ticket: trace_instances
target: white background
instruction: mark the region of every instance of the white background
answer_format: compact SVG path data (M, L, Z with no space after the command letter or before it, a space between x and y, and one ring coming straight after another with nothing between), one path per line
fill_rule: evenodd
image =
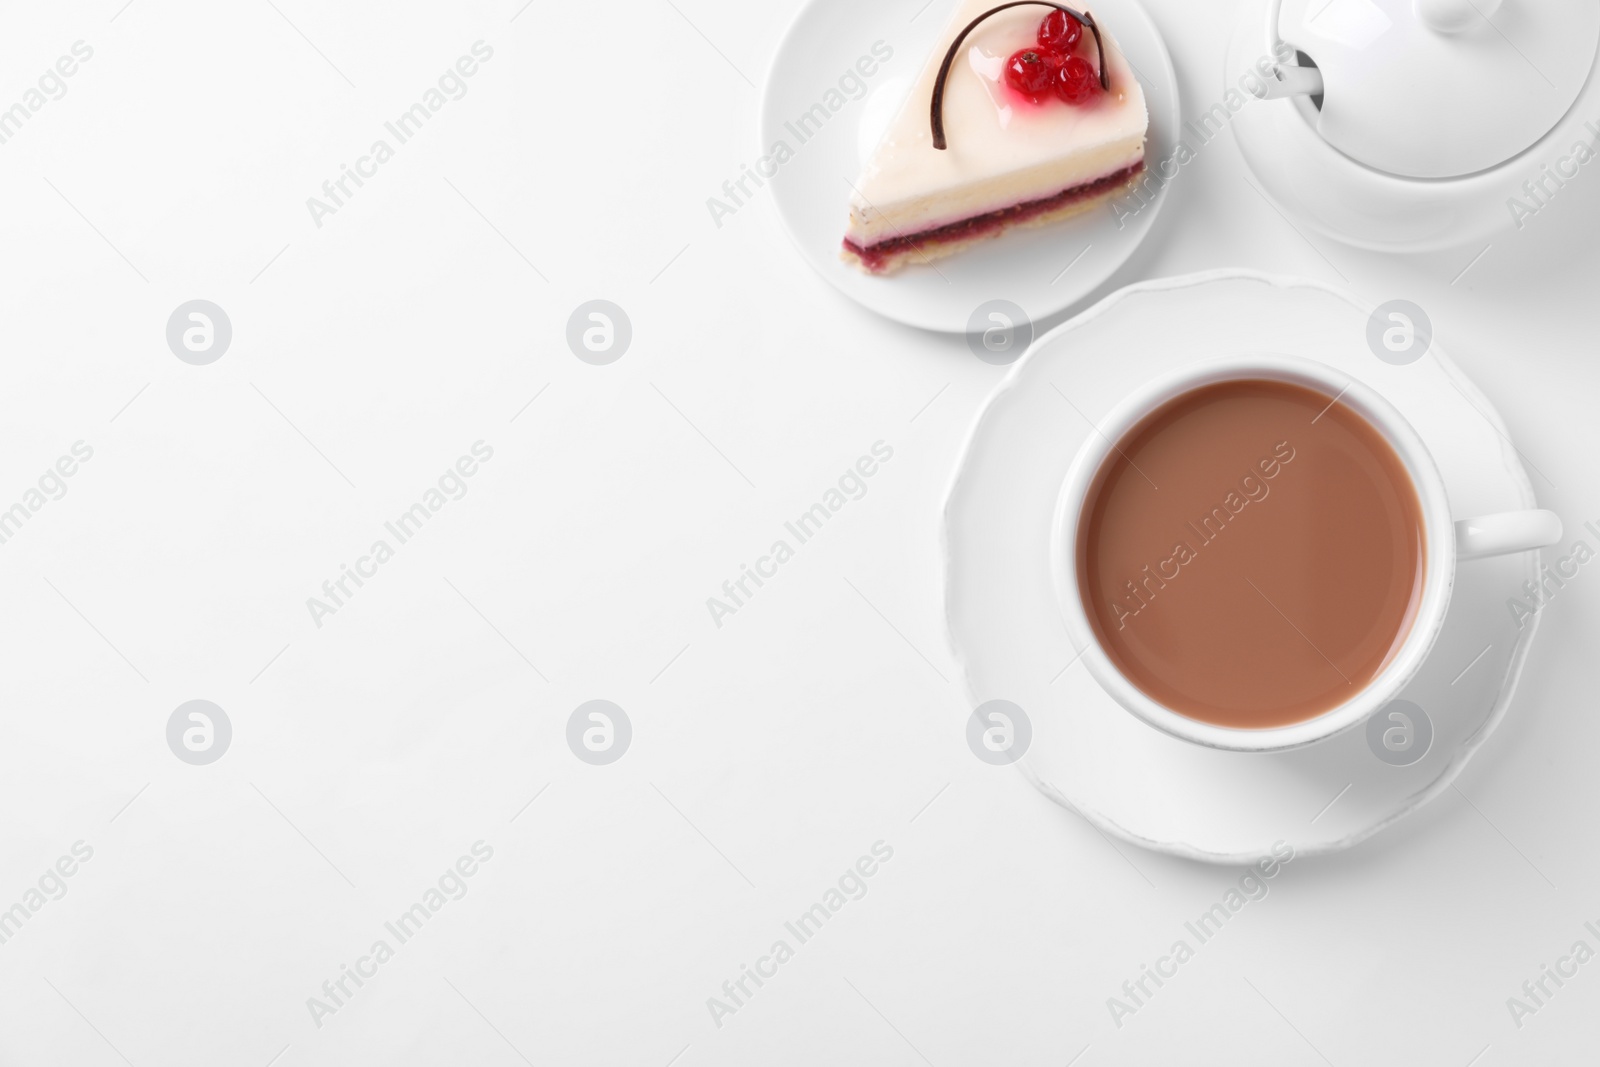
M0 41L0 106L8 106L80 38L95 55L0 151L3 204L0 507L11 505L78 439L95 455L0 551L5 725L0 752L0 909L81 839L95 854L0 950L0 1064L672 1063L1051 1064L1181 1063L1487 1064L1592 1062L1600 963L1590 963L1518 1030L1505 1002L1600 919L1594 696L1600 579L1585 572L1549 606L1516 703L1454 791L1351 853L1294 862L1119 1030L1105 1005L1240 876L1115 843L965 747L965 708L940 623L938 507L967 425L1004 370L976 361L963 340L894 327L847 302L801 264L764 201L715 227L704 202L756 155L757 84L796 5L694 0L315 5L299 0L102 0L6 8ZM1500 408L1572 537L1597 517L1594 322L1600 180L1586 172L1519 233L1507 226L1488 249L1405 259L1305 239L1251 188L1230 134L1184 170L1148 243L1108 286L1217 266L1248 266L1342 283L1372 303L1403 296L1427 308L1441 341ZM871 485L719 630L704 604L878 439L895 450ZM479 439L495 454L428 526L319 629L304 604ZM319 229L304 204L481 38L495 54L427 127ZM306 1003L480 838L494 858L336 1014L314 1025ZM879 839L895 854L836 917L719 1029L705 1005ZM1188 116L1217 97L1231 5L1150 0L1173 54ZM617 701L632 717L633 747L613 766L586 766L565 745L567 716L592 697ZM615 365L582 364L563 341L571 310L597 296L626 308L635 338ZM166 348L167 316L194 297L226 308L235 339L216 364L187 366ZM167 716L194 697L225 707L235 736L220 762L194 768L167 749Z

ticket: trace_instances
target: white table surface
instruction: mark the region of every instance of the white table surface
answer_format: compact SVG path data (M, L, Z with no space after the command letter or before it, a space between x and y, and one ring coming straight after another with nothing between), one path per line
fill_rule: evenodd
M1600 579L1585 571L1551 603L1512 712L1457 785L1417 815L1346 854L1293 862L1119 1029L1106 1006L1240 876L1115 843L966 749L963 702L941 626L937 509L967 426L1004 370L975 360L962 340L898 328L850 304L801 264L764 200L714 226L704 201L756 156L757 85L797 5L680 1L313 5L300 0L96 0L7 8L0 38L0 107L82 39L94 54L0 151L0 192L7 206L0 274L0 508L11 506L80 439L94 456L0 548L5 728L0 758L0 909L12 906L79 840L94 853L0 948L0 1063L98 1065L425 1063L838 1064L1501 1064L1593 1062L1600 963L1589 962L1518 1028L1505 1002L1600 922L1600 872L1593 844ZM1586 172L1519 233L1508 229L1463 275L1478 249L1414 258L1368 254L1300 234L1253 190L1227 137L1185 168L1148 243L1099 295L1136 279L1235 265L1338 281L1374 303L1403 295L1428 309L1439 338L1500 408L1572 538L1600 514L1595 317L1600 180ZM704 604L879 439L895 454L854 500L719 629ZM480 38L494 57L320 229L304 204ZM320 629L304 604L480 439L494 457ZM307 1004L480 839L494 857L338 1010L315 1024ZM1188 115L1218 96L1229 4L1149 0L1173 53ZM610 367L580 363L563 341L568 314L592 297L616 301L632 319L632 347ZM163 334L173 308L196 297L222 305L235 332L224 358L200 368L176 360ZM563 739L572 709L600 697L627 709L633 746L609 767L580 763ZM225 708L235 735L218 763L188 766L164 740L172 709L197 697ZM806 945L783 929L880 840L894 855ZM782 937L797 953L718 1027L706 1003Z

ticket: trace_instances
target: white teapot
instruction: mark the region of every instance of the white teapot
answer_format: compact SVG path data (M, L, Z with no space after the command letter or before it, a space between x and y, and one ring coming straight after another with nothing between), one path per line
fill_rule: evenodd
M1349 244L1384 251L1425 251L1484 242L1521 228L1586 170L1600 184L1600 79L1594 70L1600 46L1600 4L1593 0L1246 0L1232 35L1228 58L1229 120L1247 162L1272 200L1319 232Z

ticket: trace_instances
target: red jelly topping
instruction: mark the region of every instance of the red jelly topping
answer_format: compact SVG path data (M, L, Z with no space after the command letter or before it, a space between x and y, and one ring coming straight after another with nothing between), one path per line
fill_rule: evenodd
M1099 83L1090 64L1080 56L1070 56L1055 70L1054 87L1057 96L1069 104L1078 105L1086 103L1099 92Z
M1066 55L1079 43L1083 34L1083 26L1077 19L1064 11L1054 10L1042 20L1037 33L1037 41L1040 47L1050 52Z
M1044 53L1036 49L1024 49L1013 54L1007 61L1004 72L1007 85L1015 91L1037 102L1050 91L1056 74L1055 66Z

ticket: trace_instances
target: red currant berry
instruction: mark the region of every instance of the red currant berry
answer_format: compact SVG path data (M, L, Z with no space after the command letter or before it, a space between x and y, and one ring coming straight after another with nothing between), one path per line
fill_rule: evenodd
M1042 21L1037 32L1037 41L1040 46L1048 51L1067 54L1078 44L1083 34L1083 26L1077 19L1063 11L1053 10Z
M1080 56L1070 56L1057 69L1054 81L1055 92L1063 100L1070 104L1083 104L1092 99L1099 89L1099 83L1089 62Z
M1034 49L1024 49L1013 54L1005 65L1005 81L1013 90L1034 99L1049 91L1055 71L1047 56Z

